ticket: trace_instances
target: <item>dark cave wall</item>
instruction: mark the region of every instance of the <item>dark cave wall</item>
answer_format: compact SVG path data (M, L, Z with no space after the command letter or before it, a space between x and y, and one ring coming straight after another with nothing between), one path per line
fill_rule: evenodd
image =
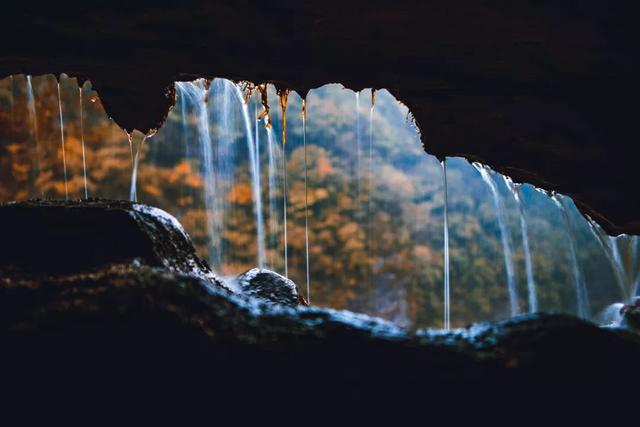
M640 17L633 1L524 2L461 0L454 5L445 1L296 2L288 0L266 4L262 2L140 1L133 5L120 1L72 2L42 6L6 4L0 19L0 36L6 41L0 49L0 76L18 73L64 73L91 79L109 113L123 128L145 130L160 126L173 100L167 94L174 80L216 76L256 82L269 81L302 93L329 82L339 82L355 90L367 87L387 88L410 108L421 130L426 150L440 157L459 155L483 162L515 179L572 196L583 212L597 218L608 232L640 233L640 196L634 180L638 150L635 138L635 105L640 94L636 23Z

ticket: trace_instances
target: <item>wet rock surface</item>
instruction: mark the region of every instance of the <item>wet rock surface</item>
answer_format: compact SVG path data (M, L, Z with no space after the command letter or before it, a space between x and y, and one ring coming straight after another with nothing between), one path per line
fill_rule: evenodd
M243 294L251 297L260 298L268 302L290 306L294 306L300 303L306 305L301 295L299 295L297 287L293 281L277 273L266 269L254 268L238 276L235 281L239 289Z
M621 325L635 331L640 331L640 298L636 298L634 302L623 306L620 311L622 316Z
M86 238L103 238L103 247L115 252L97 253L70 261L58 254L50 254L65 264L64 268L32 258L20 262L4 248L0 262L0 361L5 389L30 394L46 391L48 397L71 390L93 397L104 394L130 397L135 402L169 396L199 396L210 400L259 396L260 402L282 403L282 397L294 389L299 399L336 399L421 401L428 395L454 390L457 397L471 396L490 387L508 390L525 384L626 382L634 380L640 353L640 335L624 330L603 328L570 316L541 314L516 318L508 321L477 324L464 329L449 331L427 329L411 333L392 323L352 312L293 305L295 285L278 282L277 298L284 303L273 304L271 287L267 299L235 294L210 277L210 271L196 259L189 241L175 222L145 206L103 201L82 202L32 202L0 207L0 218L18 220L13 240L3 241L25 252L26 244L14 240L28 236L49 250L56 249L49 237L64 238L63 230L74 234L66 242L87 244ZM125 249L90 229L97 226L114 233L116 225L129 227ZM65 245L57 252L82 256ZM47 225L36 226L44 218L52 219ZM27 234L28 218L34 227ZM39 231L51 230L51 234L37 235ZM260 286L255 294L263 297Z
M636 334L604 329L570 316L544 315L523 317L504 322L482 324L451 332L424 330L411 334L386 321L348 312L300 306L287 307L237 295L200 278L146 266L115 265L97 272L42 278L0 278L0 366L4 366L3 388L28 393L31 403L43 392L47 401L53 396L82 394L92 400L99 396L117 396L135 403L188 400L189 404L202 400L205 408L229 401L280 405L284 394L293 405L330 400L350 402L417 403L433 398L458 399L488 403L500 396L523 399L523 391L537 395L537 403L545 400L563 384L581 384L581 391L602 392L602 384L635 381L640 353L640 340Z
M420 377L428 374L433 379L481 379L507 372L511 375L528 375L539 369L566 379L592 369L589 379L596 379L630 366L640 358L640 337L632 333L602 329L588 322L567 315L532 315L501 322L482 323L449 332L441 330L420 330L413 334L383 320L349 312L311 307L287 307L232 293L201 278L168 271L162 268L126 265L114 265L95 272L37 278L29 277L1 277L0 282L0 341L33 339L35 344L46 337L113 334L101 345L120 346L119 339L127 339L128 329L149 337L164 336L166 331L177 335L166 335L165 339L185 341L189 345L178 350L192 356L195 350L214 353L223 347L231 355L249 349L258 353L292 353L287 359L292 363L293 355L320 353L333 368L363 375L377 365L376 376L409 370ZM9 354L4 352L3 357L24 351L16 347ZM200 366L204 373L214 367ZM305 363L303 357L298 363L301 370Z
M198 257L189 237L176 219L162 210L141 204L113 200L91 199L82 201L38 200L0 204L0 235L4 238L0 248L0 273L16 272L23 275L34 274L52 274L75 273L97 269L114 264L128 263L166 268L171 271L195 275L219 283L206 263Z

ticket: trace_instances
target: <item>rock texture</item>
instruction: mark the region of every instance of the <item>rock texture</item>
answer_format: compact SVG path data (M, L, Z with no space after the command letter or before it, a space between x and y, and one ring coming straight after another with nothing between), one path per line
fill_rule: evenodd
M632 303L626 305L621 308L620 312L622 316L621 324L625 327L640 332L640 297Z
M632 0L604 3L594 0L575 2L542 1L516 5L510 2L463 0L453 5L448 1L349 2L330 0L320 2L280 1L275 5L254 1L212 3L204 0L173 2L144 0L130 3L123 0L89 2L75 0L42 4L14 2L4 5L0 17L0 39L8 41L0 46L0 77L15 73L64 73L92 80L109 114L124 128L146 130L161 124L173 99L167 95L174 80L216 76L256 82L269 81L301 93L330 82L340 82L351 88L387 88L410 108L423 134L425 150L440 157L458 155L483 162L519 181L571 195L583 211L597 218L609 233L639 231L640 194L632 177L637 167L639 147L635 140L636 104L640 97L639 64L637 58L638 8Z
M306 303L298 291L296 284L291 280L275 272L266 269L254 268L238 276L235 281L240 290L243 294L251 297L260 298L270 302L287 306L294 306L300 303L306 305Z
M170 271L193 275L221 284L206 263L197 256L190 238L175 218L162 210L145 205L121 201L91 199L84 201L56 201L35 200L23 202L0 204L0 233L2 240L0 247L0 274L41 275L87 272L116 264L144 265L164 268Z
M623 330L604 329L570 316L536 314L501 322L477 324L457 331L420 330L413 334L389 322L355 313L295 305L295 285L286 281L272 282L274 273L256 269L241 276L242 289L261 297L233 294L212 277L210 270L196 257L189 240L175 219L144 205L105 201L71 202L30 202L0 206L1 234L10 236L0 244L0 355L3 388L34 401L37 393L45 393L45 400L78 392L91 398L118 395L138 404L148 399L157 408L158 400L189 396L190 406L201 397L210 405L229 399L246 404L295 405L299 402L325 402L327 398L363 402L423 402L426 396L437 395L478 400L491 387L512 393L515 386L533 385L582 384L635 381L640 357L640 335Z
M151 267L126 265L109 267L96 272L41 278L0 278L0 366L12 366L3 376L3 386L10 389L58 390L62 387L97 396L115 389L119 396L132 394L135 402L162 396L200 395L219 404L218 398L252 400L265 404L282 404L282 395L294 402L352 399L362 402L377 400L412 402L450 389L457 399L494 388L505 392L525 385L578 383L587 385L631 380L637 376L636 368L640 355L639 336L605 329L569 316L548 315L528 316L504 322L477 325L449 333L425 330L412 335L387 322L353 313L306 307L289 308L240 297L199 278Z

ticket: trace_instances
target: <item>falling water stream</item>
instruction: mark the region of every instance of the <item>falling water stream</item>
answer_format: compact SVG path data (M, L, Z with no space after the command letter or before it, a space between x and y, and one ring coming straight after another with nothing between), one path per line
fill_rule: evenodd
M356 181L356 200L359 201L360 197L360 187L361 159L362 155L360 123L360 92L355 92L356 106L355 114L356 118L355 130L356 132L356 169L354 178Z
M27 86L27 106L30 119L30 124L32 131L34 148L33 152L34 154L33 163L32 179L35 183L40 173L40 154L38 130L38 124L35 101L35 96L31 77L29 74L26 78ZM40 192L41 196L44 197L44 193Z
M140 155L144 145L147 136L138 131L134 131L130 134L128 134L129 142L133 155L132 172L131 176L130 195L130 201L136 202L138 201L137 194L137 180L139 165Z
M590 318L590 311L586 287L577 254L577 245L568 210L562 197L556 194L553 194L552 199L561 211L565 225L564 229L566 234L569 245L570 253L569 253L575 281L575 288L577 303L577 314L581 317L586 318Z
M624 268L621 262L618 249L616 244L615 237L610 236L600 227L589 219L588 223L591 230L610 263L616 279L616 281L626 301L630 300L634 293L635 292L630 293L628 288L625 283L626 281L624 277Z
M287 125L286 115L288 92L286 90L279 93L282 117L281 115L282 123L282 162L283 184L283 228L284 250L284 273L285 277L289 277L288 270L288 257L287 214L288 207L287 206L287 162L286 147Z
M252 124L252 120L250 119L248 103L243 95L242 91L238 85L234 85L235 92L242 107L242 112L245 128L247 144L249 155L249 164L251 173L252 189L252 195L254 210L257 233L257 238L258 264L260 268L265 268L266 257L265 238L260 179L259 171L257 170L259 160L256 155L256 144L253 137Z
M85 144L84 137L84 119L83 108L84 108L83 104L82 87L79 87L79 102L80 124L81 145L82 151L83 172L84 184L84 191L85 199L88 198L87 173L86 164Z
M632 258L634 261L634 266L636 270L634 281L632 295L630 296L634 297L638 296L640 289L640 261L638 261L639 243L640 239L637 236L633 236L632 251Z
M449 279L450 279L449 247L449 235L448 212L448 190L447 177L446 160L442 160L441 163L443 178L444 204L444 249L443 247L444 256L444 328L449 330L451 326L450 321L450 284Z
M307 119L306 100L302 99L302 105L301 114L303 130L304 167L304 204L305 226L305 262L306 282L307 302L311 305L310 288L310 274L309 251L309 226L308 203L308 164L307 141L307 129L306 125Z
M278 187L278 169L276 159L277 151L276 142L272 127L268 124L267 131L268 170L269 200L269 210L271 243L272 248L276 248L278 244L278 236L279 232L276 202Z
M514 266L510 240L506 223L505 208L497 188L496 184L491 175L489 169L478 163L473 164L479 172L482 178L491 191L493 199L500 232L500 236L502 244L505 268L507 279L511 315L514 316L520 312L515 277L515 270Z
M523 247L525 266L527 281L529 312L534 313L538 311L538 302L536 285L534 279L533 266L527 227L526 217L523 204L520 195L520 186L518 185L511 190L518 207L519 219L523 243Z
M523 248L527 285L529 313L535 313L538 309L538 305L537 290L534 278L533 267L526 216L523 203L521 199L521 184L514 184L510 177L502 176L507 189L511 192L518 209L518 213L521 235L523 244Z
M368 177L367 196L367 244L369 257L370 261L374 257L373 250L373 146L374 142L373 127L373 119L376 97L376 93L375 89L371 89L371 106L369 112L369 133L368 156L368 169L367 173ZM371 287L373 287L373 274L372 267L370 267L369 279Z
M225 200L220 198L218 193L221 187L218 179L229 178L229 169L214 163L213 153L206 101L207 89L204 80L197 80L193 82L176 82L176 89L182 114L181 120L183 143L183 148L187 158L193 153L197 153L202 158L201 167L203 179L203 193L204 203L207 210L206 221L207 233L213 238L210 247L209 259L216 268L220 267L223 250L222 240L219 234L223 228L220 217L211 214L219 209L224 209ZM188 123L186 119L189 106L196 120L196 141L191 143L187 130Z
M60 85L58 81L57 86L57 90L59 113L59 118L61 139L61 143L63 164L64 181L65 193L65 199L68 200L68 188L67 169L65 149L64 126L62 111L62 106Z

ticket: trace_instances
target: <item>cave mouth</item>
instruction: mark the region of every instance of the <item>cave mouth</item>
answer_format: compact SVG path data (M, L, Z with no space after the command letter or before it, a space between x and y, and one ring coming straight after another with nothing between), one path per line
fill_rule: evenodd
M189 233L198 252L220 276L231 277L260 265L290 277L313 304L381 316L406 328L463 326L474 322L507 318L518 314L541 311L570 313L604 323L613 321L611 308L638 295L640 264L637 236L610 237L577 210L570 197L547 193L528 184L518 184L480 164L455 156L442 161L426 153L409 110L386 90L352 91L334 83L312 90L303 98L293 91L279 91L271 84L237 83L223 79L175 82L175 103L162 127L149 133L125 132L108 116L90 82L67 77L13 75L0 81L0 202L34 198L63 199L107 198L132 200L159 207L176 216Z

